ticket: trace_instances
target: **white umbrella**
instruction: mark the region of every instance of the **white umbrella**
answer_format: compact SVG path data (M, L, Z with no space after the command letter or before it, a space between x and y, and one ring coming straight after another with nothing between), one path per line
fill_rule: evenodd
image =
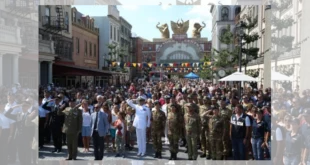
M219 80L220 81L257 81L256 79L250 76L243 74L245 73L240 72L236 72Z
M292 78L282 74L278 72L272 71L271 74L271 80L274 81L292 81Z

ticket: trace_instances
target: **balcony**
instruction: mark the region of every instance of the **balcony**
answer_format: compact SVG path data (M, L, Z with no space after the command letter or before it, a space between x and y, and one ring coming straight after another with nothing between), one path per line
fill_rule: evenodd
M40 5L40 1L38 0L5 0L5 7L15 14L24 15L33 13L37 13L38 11L38 5Z
M41 52L51 54L55 54L54 43L54 41L50 40L46 40L40 39L39 42L39 52Z
M9 26L4 25L4 21L1 21L1 17L0 20L0 35L1 33L0 42L2 42L14 44L21 44L20 29L19 27Z
M46 28L54 31L58 31L67 30L65 25L64 22L64 18L60 18L56 16L42 16L42 26Z

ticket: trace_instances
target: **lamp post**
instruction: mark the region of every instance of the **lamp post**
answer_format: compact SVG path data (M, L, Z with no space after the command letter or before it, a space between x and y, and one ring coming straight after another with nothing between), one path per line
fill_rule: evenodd
M242 57L242 48L243 44L242 46L243 33L244 33L241 24L242 26L243 21L240 21L238 27L239 44L240 45L239 52L238 56L239 55L238 61L239 67L239 72L242 72L242 59L241 61ZM239 87L238 85L239 89L239 97L241 97L241 82L239 82Z

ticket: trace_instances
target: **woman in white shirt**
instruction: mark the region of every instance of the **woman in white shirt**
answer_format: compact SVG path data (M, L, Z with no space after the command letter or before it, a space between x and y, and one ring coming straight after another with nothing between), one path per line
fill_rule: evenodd
M91 123L92 121L91 114L88 107L88 102L85 100L83 100L82 103L83 115L82 113L83 118L82 133L84 148L84 152L83 150L84 154L86 152L90 152L89 149L91 133Z

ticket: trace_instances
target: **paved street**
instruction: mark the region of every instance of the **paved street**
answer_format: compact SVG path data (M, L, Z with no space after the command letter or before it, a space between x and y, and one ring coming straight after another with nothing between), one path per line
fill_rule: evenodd
M117 160L121 159L140 160L157 160L154 158L154 153L152 143L151 141L147 146L147 151L145 156L143 157L138 157L137 154L137 149L135 144L135 148L131 151L127 151L126 150L127 154L126 158L119 157L115 157L116 153L112 152L114 151L109 151L105 150L104 157L104 159L108 159L113 160L113 159ZM67 155L67 147L63 145L63 152L61 153L51 153L52 149L53 151L53 146L51 145L45 145L45 148L39 151L39 159L50 160L54 160L65 159ZM90 151L92 152L88 153L82 153L83 149L84 148L79 148L78 159L81 160L92 160L94 159L93 152L93 148L91 145ZM189 158L188 157L187 153L184 153L185 149L185 147L180 147L179 150L178 156L178 160L186 160ZM162 159L169 159L170 155L170 153L167 145L163 145ZM198 160L205 160L205 158L201 158L198 155ZM202 153L199 149L199 155Z

